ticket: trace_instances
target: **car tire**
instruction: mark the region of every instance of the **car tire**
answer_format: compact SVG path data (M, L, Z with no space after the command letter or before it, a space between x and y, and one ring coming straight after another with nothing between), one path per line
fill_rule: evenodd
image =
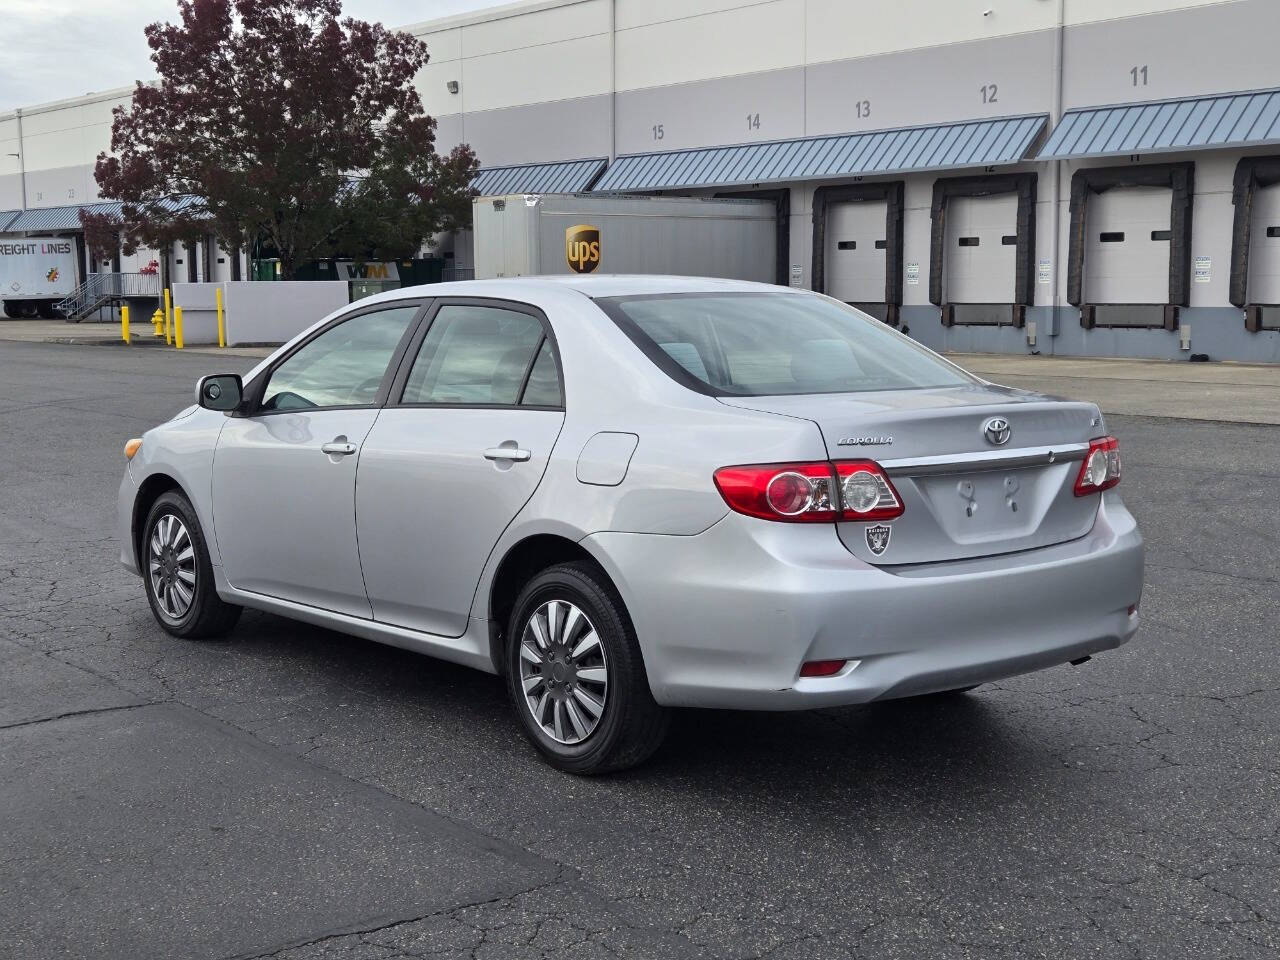
M149 604L156 620L169 634L186 639L203 639L223 636L234 627L243 608L225 602L217 594L207 545L193 507L183 494L172 490L160 495L148 512L139 543L139 560Z
M613 772L638 765L651 756L664 739L669 723L669 712L654 701L633 626L618 593L600 570L590 563L572 562L546 568L527 582L517 598L508 627L506 659L509 694L525 735L552 765L567 772L585 775Z

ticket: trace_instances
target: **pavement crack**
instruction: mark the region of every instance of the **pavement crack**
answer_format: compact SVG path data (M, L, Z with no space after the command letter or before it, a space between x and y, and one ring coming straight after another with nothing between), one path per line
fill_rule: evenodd
M0 724L0 731L6 731L55 722L60 720L83 716L127 711L164 703L169 701L147 701L136 703L97 708L69 711L54 715L7 724Z

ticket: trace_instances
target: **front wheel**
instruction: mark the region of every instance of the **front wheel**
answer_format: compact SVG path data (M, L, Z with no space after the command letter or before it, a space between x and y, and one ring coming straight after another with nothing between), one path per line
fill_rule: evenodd
M529 580L517 599L508 630L507 672L510 695L526 736L556 768L579 774L603 773L635 766L649 757L661 744L669 724L669 713L653 700L638 643L620 597L598 569L586 563L565 563L550 567Z
M147 597L154 616L161 627L174 636L193 639L222 636L234 626L241 612L241 607L223 602L217 594L208 550L193 507L183 494L171 490L161 495L151 507L146 520L139 551Z

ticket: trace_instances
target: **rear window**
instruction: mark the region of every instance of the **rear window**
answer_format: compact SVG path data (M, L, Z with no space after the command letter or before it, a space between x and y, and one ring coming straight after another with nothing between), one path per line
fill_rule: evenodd
M781 293L665 294L600 299L596 301L649 357L678 382L712 395L754 396L854 392L966 385L977 381L866 314L824 297Z

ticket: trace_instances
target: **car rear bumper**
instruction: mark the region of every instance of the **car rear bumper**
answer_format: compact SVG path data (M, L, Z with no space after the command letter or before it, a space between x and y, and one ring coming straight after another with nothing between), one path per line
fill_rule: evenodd
M1086 536L1064 544L999 557L885 569L865 564L847 551L831 526L772 523L732 514L698 536L658 536L600 532L583 541L619 585L635 625L655 699L666 705L783 710L859 703L962 687L1056 665L1123 644L1136 632L1143 575L1143 543L1134 520L1114 493L1104 493L1094 528ZM802 662L846 658L852 663L833 678L799 678Z

